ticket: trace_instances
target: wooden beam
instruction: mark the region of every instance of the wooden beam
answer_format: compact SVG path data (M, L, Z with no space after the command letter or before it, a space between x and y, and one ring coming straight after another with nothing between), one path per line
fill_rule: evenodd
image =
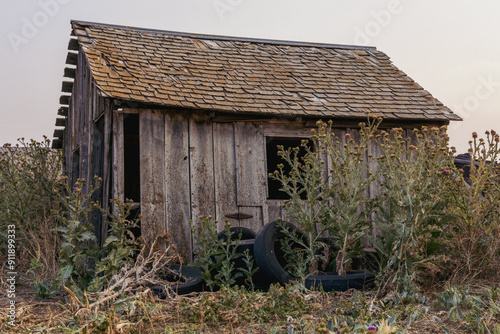
M79 45L78 40L73 38L72 40L71 38L68 44L68 50L78 51L79 49Z
M64 130L62 129L57 129L55 130L54 131L53 136L54 138L58 138L62 139L64 135Z
M62 105L69 105L69 101L70 97L69 95L61 95L60 100L59 98L59 103Z
M72 78L74 79L76 75L76 70L73 68L65 68L64 71L64 77Z
M73 88L73 82L67 81L63 81L62 84L62 92L66 92L71 93Z
M63 147L63 143L62 139L54 139L52 142L52 148L55 149L61 149Z
M61 116L68 116L68 112L69 108L67 107L60 107L57 114Z
M55 125L58 126L66 126L66 119L64 118L57 118L56 121Z
M78 53L68 52L66 60L66 64L71 65L77 65L78 55Z

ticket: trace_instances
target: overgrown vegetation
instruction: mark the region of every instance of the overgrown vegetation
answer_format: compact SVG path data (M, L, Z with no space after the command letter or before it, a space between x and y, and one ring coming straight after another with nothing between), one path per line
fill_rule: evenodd
M225 238L220 238L216 229L218 223L210 216L200 216L198 225L190 220L190 225L196 249L195 252L195 261L191 264L201 269L204 281L208 288L212 291L221 287L228 287L235 286L238 278L243 277L245 283L253 289L253 276L257 270L249 253L242 253L238 252L238 246L240 245L241 235L237 235L231 231L231 225L226 219L224 232ZM237 260L244 261L245 266L239 267L234 266Z
M286 204L287 216L298 225L307 237L306 241L289 233L288 245L295 243L301 246L299 252L290 255L290 261L302 269L295 271L299 279L317 272L319 261L327 261L326 268L334 268L341 275L351 268L352 260L362 252L362 239L368 240L377 250L379 263L378 290L381 294L394 290L418 295L418 284L449 279L462 283L473 277L494 278L498 271L500 248L499 234L500 168L495 162L499 157L498 134L493 131L486 133L487 139L478 139L475 133L469 149L473 163L468 175L454 166L454 148L449 147L446 127L414 129L412 133L399 128L388 131L379 128L381 120L369 119L367 124L361 123L358 132L341 134L329 124L319 122L317 132L311 137L312 145L306 141L301 144L306 154L300 157L298 148L280 149L279 154L292 170L286 174L282 165L270 176L282 182L282 190L291 197ZM332 255L324 252L324 245L317 242L326 233ZM377 229L372 234L372 225Z
M474 279L488 279L498 275L500 266L500 167L498 164L500 155L499 134L492 130L486 132L486 139L478 138L477 134L473 132L473 138L469 143L469 152L472 163L468 175L456 172L457 180L447 195L451 198L452 205L448 209L455 219L448 227L447 231L449 243L449 273L455 282L463 284Z
M370 238L381 256L382 264L379 277L384 287L393 284L398 291L410 291L415 289L414 280L421 278L420 270L429 274L439 271L439 266L445 261L444 246L447 239L442 228L453 220L448 208L453 205L449 194L450 184L454 182L454 175L458 175L459 171L453 171L453 150L448 148L448 138L445 127L429 129L423 126L422 130L413 130L413 137L403 138L403 129L394 129L389 133L383 130L380 140L380 144L383 154L378 159L382 184L380 196L375 199L375 222L380 231L380 237L374 236Z
M289 174L282 168L271 175L281 182L290 199L286 205L287 214L300 229L304 237L289 230L282 246L288 250L288 268L300 279L287 287L273 285L265 292L254 290L255 265L250 254L236 252L242 242L225 223L226 241L218 237L217 224L209 215L190 225L196 248L194 264L202 269L208 292L178 297L158 275L166 266L181 260L168 240L157 241L167 247L145 246L130 232L140 221L130 220L131 204L112 199L109 212L101 211L101 204L92 202L94 192L99 191L101 180L97 178L91 183L81 180L71 186L61 174L61 156L49 149L49 142L23 142L0 153L0 227L15 224L20 258L26 259L23 267L38 298L44 299L59 295L67 299L62 303L33 304L19 307L16 327L9 327L6 308L0 311L1 331L24 333L30 330L55 333L139 333L207 333L239 331L261 333L400 333L441 332L500 333L500 295L497 276L500 263L500 198L499 135L491 130L483 140L473 133L469 152L472 163L467 173L453 166L454 149L449 147L445 128L422 128L411 133L403 129L381 130L381 119L369 119L366 124L360 124L359 132L343 133L334 129L333 124L319 123L310 143L303 143L304 156L299 155L299 149L279 150L284 163L292 167ZM379 264L377 289L370 291L349 291L344 294L307 291L301 283L309 274L333 270L341 274L349 271L368 242L377 249ZM100 251L89 216L97 207L110 226ZM167 299L159 301L147 288L153 285L164 285ZM4 256L7 242L0 241Z
M62 188L61 171L62 157L60 153L50 149L50 141L46 138L41 142L20 140L15 146L6 145L0 153L0 230L0 254L6 254L7 246L7 225L16 225L17 260L21 262L15 264L18 268L26 270L30 263L30 258L37 258L42 266L37 267L38 274L43 278L52 279L56 276L59 267L58 256L60 242L58 237L52 230L59 225L56 212L60 209L60 198L54 194Z

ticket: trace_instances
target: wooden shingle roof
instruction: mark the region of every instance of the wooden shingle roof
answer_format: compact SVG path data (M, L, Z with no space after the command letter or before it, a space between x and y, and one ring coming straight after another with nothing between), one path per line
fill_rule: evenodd
M394 66L388 56L372 47L362 47L264 40L190 34L72 21L73 32L87 59L96 84L104 96L146 104L229 112L274 115L355 118L365 118L368 111L388 119L413 120L437 120L441 121L460 120L460 118L404 73Z

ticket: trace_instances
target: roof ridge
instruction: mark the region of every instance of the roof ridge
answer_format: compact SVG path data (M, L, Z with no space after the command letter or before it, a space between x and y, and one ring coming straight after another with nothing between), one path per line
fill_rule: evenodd
M192 33L155 29L118 25L100 23L76 20L71 20L72 27L75 24L86 26L98 26L126 30L130 30L168 35L201 39L205 39L227 41L232 41L256 43L278 45L294 46L327 48L334 49L359 50L366 50L371 51L378 50L373 46L365 46L353 45L335 44L316 42L309 42L285 40L278 40L258 38L242 37L231 36L215 35Z

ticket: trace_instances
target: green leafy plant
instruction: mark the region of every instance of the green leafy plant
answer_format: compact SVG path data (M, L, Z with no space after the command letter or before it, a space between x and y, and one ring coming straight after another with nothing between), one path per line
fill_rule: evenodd
M236 278L240 277L243 273L234 267L234 261L243 255L236 252L241 236L239 236L235 239L232 237L234 233L230 230L231 224L226 219L225 230L225 234L227 238L227 242L218 238L217 227L217 222L213 220L211 216L201 216L199 225L197 226L190 220L190 225L196 247L195 254L195 262L192 264L202 269L203 278L208 287L213 291L217 286L230 286L236 284Z
M37 251L35 256L31 260L31 267L26 274L31 274L33 278L33 288L35 292L35 299L48 299L53 298L54 295L61 290L63 285L65 284L69 277L71 273L66 266L66 270L59 270L57 277L53 280L47 280L42 278L42 274L44 269L44 265L41 261L41 252Z
M281 250L286 260L286 264L284 269L297 278L300 282L304 282L305 278L312 272L314 272L318 268L311 268L311 266L317 266L318 261L322 261L326 260L322 253L318 254L319 250L324 248L327 246L314 239L312 247L309 240L303 237L296 231L292 230L284 224L277 222L283 234L283 238L280 238L280 242ZM316 250L316 252L311 254L311 250Z
M60 262L62 271L70 271L71 282L73 286L81 290L85 290L94 278L95 273L89 266L92 260L96 264L99 257L99 252L93 226L89 221L90 212L92 211L91 200L92 194L99 189L101 180L95 177L95 184L88 187L86 181L82 179L78 180L72 189L67 184L63 202L65 210L61 212L59 217L62 225L54 229L60 233L63 240L60 250Z
M249 285L253 292L254 288L254 285L253 277L255 274L259 269L259 268L255 266L254 260L250 253L251 252L247 249L246 249L243 254L243 260L245 264L245 267L239 268L239 269L242 274L246 279L246 283Z
M95 274L102 274L101 279L109 279L114 275L125 265L133 266L134 261L134 256L140 249L140 242L137 240L132 232L133 229L139 227L141 216L135 219L130 220L130 215L133 208L131 199L123 203L117 198L111 200L112 212L104 212L108 218L108 235L103 245L106 250L106 256L100 259L96 266Z
M442 293L436 293L436 305L441 308L447 311L446 322L458 322L465 323L469 330L476 333L496 333L499 327L500 311L500 304L498 298L498 287L484 287L477 289L472 289L468 286L455 286L448 283Z

